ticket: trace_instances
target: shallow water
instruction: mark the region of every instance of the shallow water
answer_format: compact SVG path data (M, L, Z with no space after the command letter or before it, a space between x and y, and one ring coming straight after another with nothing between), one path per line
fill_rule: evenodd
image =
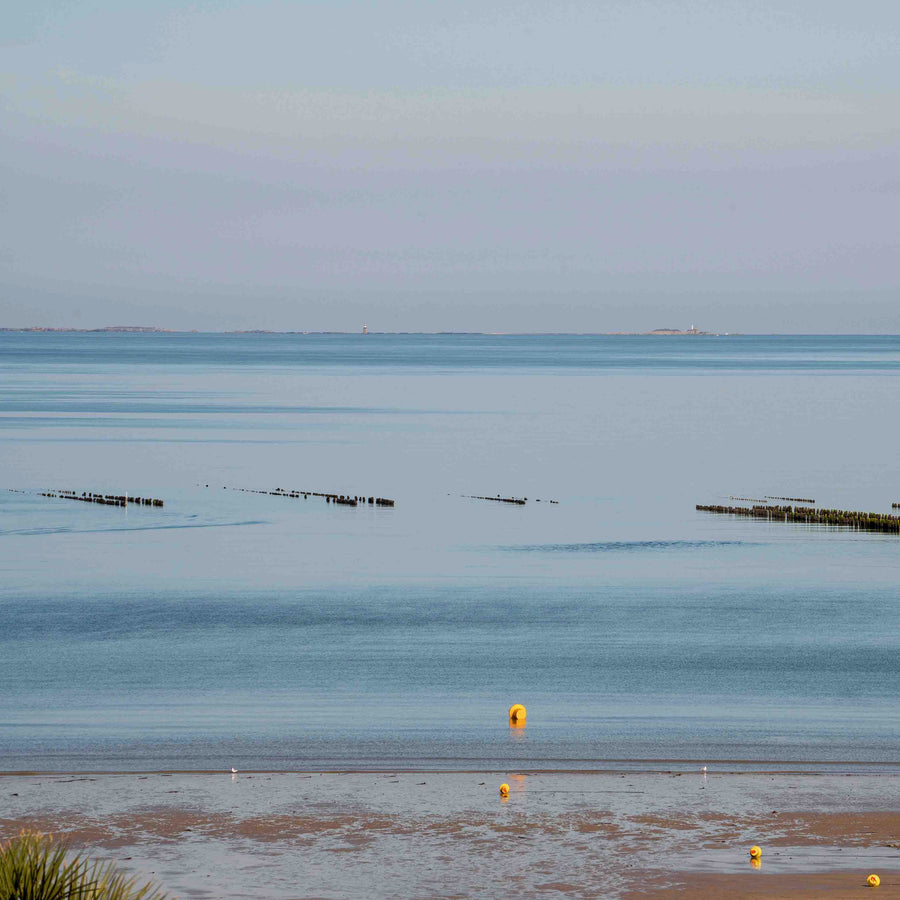
M900 496L897 415L900 338L605 338L581 336L450 336L0 334L0 430L4 471L0 511L0 769L480 767L594 768L653 760L900 764L898 538L844 530L731 519L695 512L694 504L778 495L815 498L817 505L888 512ZM161 497L165 508L105 507L37 496L52 487ZM341 506L237 491L279 488L393 497L395 508ZM505 711L513 701L528 706L528 728L510 732ZM524 507L470 498L497 494L529 498Z

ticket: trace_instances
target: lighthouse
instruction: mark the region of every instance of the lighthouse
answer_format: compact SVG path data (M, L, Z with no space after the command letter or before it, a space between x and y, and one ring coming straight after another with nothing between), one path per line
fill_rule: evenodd
M368 326L364 322L362 333L363 335L367 335L368 331Z

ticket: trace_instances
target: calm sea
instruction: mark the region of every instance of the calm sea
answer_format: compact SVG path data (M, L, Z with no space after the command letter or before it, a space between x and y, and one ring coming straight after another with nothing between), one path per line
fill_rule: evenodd
M570 768L889 764L900 767L900 541L897 537L718 517L694 511L695 504L771 496L814 498L817 505L887 512L900 500L900 337L657 337L413 335L4 334L0 339L0 770L31 769ZM162 498L165 506L115 508L42 497L40 491L59 488ZM395 507L351 507L235 490L280 488L392 498ZM528 728L510 732L506 708L516 701L528 707ZM499 495L529 498L516 506L472 497Z

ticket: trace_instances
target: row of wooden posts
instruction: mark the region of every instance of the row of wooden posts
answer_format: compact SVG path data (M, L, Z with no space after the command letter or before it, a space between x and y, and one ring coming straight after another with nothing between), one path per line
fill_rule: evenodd
M371 496L349 495L312 491L275 489L271 491L241 488L231 488L236 491L283 497L294 499L307 499L311 496L324 498L326 502L355 507L366 504L384 507L395 507L395 501L387 498Z
M124 507L128 504L157 507L163 507L165 503L162 499L124 495L112 495L93 492L81 492L80 494L73 490L61 489L62 490L40 492L41 496L79 501L112 506Z
M499 494L495 496L469 495L461 495L469 499L478 499L517 505L525 505L529 498L503 497ZM548 502L552 504L558 504L558 500L549 500ZM536 499L535 502L541 502L541 499Z
M729 495L729 500L735 500L741 502L750 502L764 505L768 505L768 501L775 500L791 501L793 502L814 504L816 500L805 498L777 497L766 495L762 498L755 498Z
M767 520L806 524L814 524L847 527L865 531L900 534L900 516L888 514L847 510L796 508L792 506L766 506L740 507L697 504L696 509L704 512L761 518Z

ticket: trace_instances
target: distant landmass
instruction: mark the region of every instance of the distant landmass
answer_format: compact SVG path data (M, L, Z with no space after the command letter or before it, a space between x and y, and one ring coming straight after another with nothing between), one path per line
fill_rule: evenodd
M111 326L89 329L41 326L32 326L19 328L0 327L1 332L21 332L88 333L110 332L117 333L177 333L173 330L161 328L154 326Z
M197 333L197 329L186 331L149 326L124 325L93 328L53 327L49 326L9 327L0 327L0 332L35 333L162 333ZM647 332L602 332L602 336L721 336L717 333L699 330L692 325L688 330L673 328L660 328ZM335 331L282 331L263 329L241 329L220 333L231 334L317 334L321 335L336 334L359 334L359 332ZM370 332L365 334L427 334L450 335L480 335L489 334L493 335L514 334L513 332L446 331L434 332Z

